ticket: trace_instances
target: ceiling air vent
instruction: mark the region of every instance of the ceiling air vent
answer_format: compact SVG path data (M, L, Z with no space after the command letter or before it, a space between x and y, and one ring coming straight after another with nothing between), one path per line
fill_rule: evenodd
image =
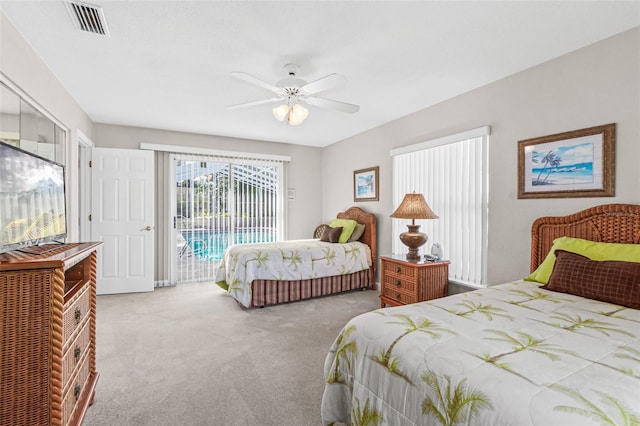
M70 1L66 0L65 4L70 14L75 27L79 30L96 34L110 36L106 21L102 7L79 1Z

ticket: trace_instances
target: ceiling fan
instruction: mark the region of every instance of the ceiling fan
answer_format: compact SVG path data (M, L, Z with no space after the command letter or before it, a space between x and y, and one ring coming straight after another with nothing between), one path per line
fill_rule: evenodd
M315 95L347 81L345 77L335 73L330 74L307 84L305 80L295 77L300 68L298 64L286 64L284 68L288 76L272 85L249 74L241 72L231 72L232 76L270 91L276 96L271 98L229 106L227 109L232 110L264 104L279 102L284 102L272 110L274 115L278 120L282 121L286 118L290 125L300 124L308 115L308 111L300 104L303 102L317 107L336 110L347 113L356 113L360 106L317 96Z

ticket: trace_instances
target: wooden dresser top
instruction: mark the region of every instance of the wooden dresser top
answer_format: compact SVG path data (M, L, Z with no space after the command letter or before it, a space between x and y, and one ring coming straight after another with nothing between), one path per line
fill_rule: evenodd
M82 243L74 243L62 244L58 247L53 248L41 254L24 253L16 250L0 254L0 272L7 271L30 269L55 268L62 267L68 269L80 260L84 258L102 244L102 242L84 242ZM49 245L45 247L51 248Z

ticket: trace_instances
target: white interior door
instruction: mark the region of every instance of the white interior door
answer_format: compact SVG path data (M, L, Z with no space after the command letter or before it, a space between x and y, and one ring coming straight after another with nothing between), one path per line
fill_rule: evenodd
M154 291L154 156L152 151L104 148L92 148L91 184L91 240L103 242L98 258L97 294L107 294Z

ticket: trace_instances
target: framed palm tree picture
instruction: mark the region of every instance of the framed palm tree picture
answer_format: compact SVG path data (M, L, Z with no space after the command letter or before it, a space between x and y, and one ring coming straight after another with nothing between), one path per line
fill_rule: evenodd
M518 199L537 198L553 198L615 196L615 159L615 122L604 125L525 140L518 141Z

